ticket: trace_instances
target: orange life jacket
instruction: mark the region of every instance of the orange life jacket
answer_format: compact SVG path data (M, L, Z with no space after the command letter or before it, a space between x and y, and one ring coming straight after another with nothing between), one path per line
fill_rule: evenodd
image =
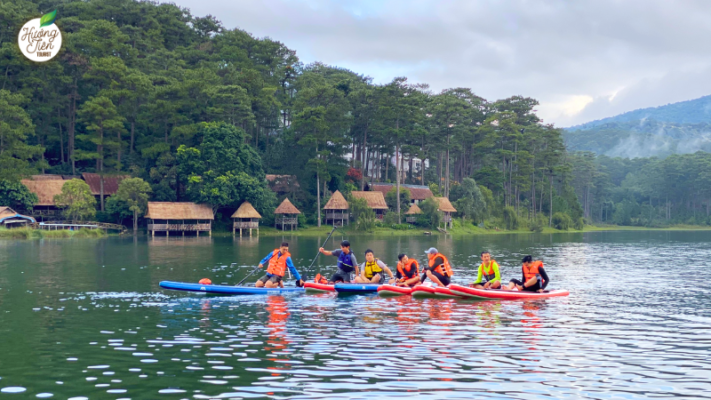
M538 260L537 261L533 261L529 267L522 266L523 274L526 281L530 279L539 275L539 268L543 267L543 265L542 261Z
M269 262L267 273L278 276L283 277L286 271L287 266L285 261L290 257L290 253L288 251L279 257L278 258L279 249L275 249Z
M397 266L397 270L403 279L408 279L408 276L412 275L415 276L419 275L419 265L415 259L409 259L407 263L403 264L402 262L398 262ZM415 271L414 275L411 273L414 264Z
M450 264L448 260L445 256L440 253L438 253L433 256L429 257L429 267L432 268L437 257L441 257L443 259L444 263L433 270L439 273L448 277L453 277L453 271Z

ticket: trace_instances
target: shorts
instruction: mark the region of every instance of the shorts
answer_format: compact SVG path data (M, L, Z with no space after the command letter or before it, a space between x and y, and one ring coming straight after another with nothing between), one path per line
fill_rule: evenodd
M511 279L513 280L509 281L519 286L522 286L524 291L536 292L541 289L541 278L539 277L537 283L529 287L525 287L523 282L516 279Z
M266 284L267 282L268 281L274 284L278 284L282 281L282 277L280 276L274 275L268 276L270 275L266 275L261 278L257 281L264 283L262 284Z
M335 272L329 280L329 282L335 283L337 282L350 283L351 281L351 274L342 270L339 269L336 273Z
M448 286L451 282L451 281L450 277L444 275L439 273L440 272L430 270L430 271L443 285ZM424 273L421 278L421 282L424 282L427 277L426 273Z
M366 278L371 280L372 281L376 276L380 276L380 280L378 282L382 283L384 278L383 272L377 272L376 274L375 272L371 278Z

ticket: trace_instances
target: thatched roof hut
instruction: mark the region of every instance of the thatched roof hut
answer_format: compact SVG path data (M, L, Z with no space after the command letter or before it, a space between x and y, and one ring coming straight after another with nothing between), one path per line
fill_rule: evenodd
M383 193L376 191L352 191L351 196L356 199L360 198L365 199L369 207L374 210L387 210L388 208Z
M211 236L211 222L214 218L211 206L189 202L148 202L147 212L145 218L151 220L148 224L148 229L154 237L156 231L161 232L165 232L168 236L170 231L177 231L182 232L184 237L186 231L191 232L196 232L198 236L201 231L207 231Z
M16 212L11 208L3 205L0 209L0 225L7 227L13 227L24 226L31 223L35 223L37 221L35 219L29 216L22 215Z
M333 193L331 197L324 207L324 210L347 210L349 207L348 203L345 198L338 189L337 191Z
M417 204L411 204L409 210L404 214L407 215L416 215L424 213L422 211Z
M63 186L67 181L59 179L51 179L29 180L25 179L20 182L27 187L29 191L36 194L39 200L36 206L42 206L55 207L54 196L60 194Z
M416 203L426 200L427 198L434 197L429 187L420 185L400 184L401 190L407 190L410 192L410 196L411 202ZM370 189L374 191L379 191L385 196L391 190L395 189L397 185L390 183L370 183Z
M275 209L274 213L277 214L301 214L300 210L299 210L290 202L288 198L285 198L283 202Z
M231 217L233 220L233 237L238 229L241 237L242 235L242 229L248 229L251 237L252 233L252 229L256 229L259 233L259 221L262 217L252 205L250 202L245 201L240 206L233 214Z
M447 197L436 197L434 198L438 201L439 207L439 211L441 211L447 213L457 212L457 211L453 206Z
M261 219L262 217L253 206L249 202L245 201L240 206L233 214L230 218L237 219Z

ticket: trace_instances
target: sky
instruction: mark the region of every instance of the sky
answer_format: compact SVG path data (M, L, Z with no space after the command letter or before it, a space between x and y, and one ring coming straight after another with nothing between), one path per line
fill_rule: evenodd
M540 103L536 111L545 122L565 127L607 117L640 108L663 105L711 94L711 54L708 43L711 32L711 1L699 0L431 0L338 1L332 0L170 0L197 16L214 15L227 29L240 28L258 37L269 37L296 51L300 60L306 64L317 61L345 68L373 78L375 83L386 83L399 76L406 76L411 83L428 83L433 92L456 87L466 87L490 101L516 95L536 98Z

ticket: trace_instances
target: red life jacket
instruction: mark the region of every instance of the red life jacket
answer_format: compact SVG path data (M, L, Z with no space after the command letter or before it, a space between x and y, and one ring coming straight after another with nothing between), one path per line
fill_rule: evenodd
M278 276L283 277L286 271L287 266L286 261L290 256L289 252L284 253L278 258L279 249L275 249L269 262L267 273Z
M451 277L453 276L453 271L450 264L448 260L445 256L440 253L438 253L433 256L429 256L429 267L432 268L437 257L441 257L443 259L444 263L435 268L434 267L434 271L439 273L444 276Z
M398 262L397 266L397 270L403 279L407 280L411 276L413 277L419 275L419 265L415 259L409 259L407 263L403 264L402 262ZM414 265L415 270L414 274L411 273Z
M526 281L539 275L539 268L540 268L544 267L542 261L538 260L537 261L533 261L529 267L522 266L522 269L525 280Z

